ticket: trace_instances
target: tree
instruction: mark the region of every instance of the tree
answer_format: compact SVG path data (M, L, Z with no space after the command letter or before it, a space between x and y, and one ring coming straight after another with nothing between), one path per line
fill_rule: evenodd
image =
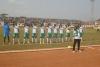
M8 14L4 13L0 14L0 15L2 18L6 18Z

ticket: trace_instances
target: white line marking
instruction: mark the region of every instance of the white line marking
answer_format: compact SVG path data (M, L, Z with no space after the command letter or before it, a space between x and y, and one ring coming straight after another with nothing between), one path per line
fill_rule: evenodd
M87 46L99 47L100 47L100 45L89 45Z
M93 47L87 47L90 49L96 49Z
M69 49L73 47L67 48L69 47L62 47L60 48L49 48L39 49L35 49L31 50L33 49L27 50L16 50L4 51L0 51L0 54L7 53L14 53L27 52L31 52L42 51L46 51L50 50L48 51L52 50L56 50ZM91 46L98 46L100 47L100 45L91 45L87 46L82 46L80 47L91 48ZM93 48L94 47L92 47L92 48Z
M46 51L53 50L57 50L66 49L66 47L62 47L60 48L51 48L39 49L27 50L17 50L5 51L0 51L0 53L13 53L26 52L31 52L42 51Z

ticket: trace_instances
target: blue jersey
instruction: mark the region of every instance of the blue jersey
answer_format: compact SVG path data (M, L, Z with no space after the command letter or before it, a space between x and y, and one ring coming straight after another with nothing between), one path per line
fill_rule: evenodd
M4 23L3 30L4 36L8 36L9 35L10 27L9 29L9 24L8 23Z

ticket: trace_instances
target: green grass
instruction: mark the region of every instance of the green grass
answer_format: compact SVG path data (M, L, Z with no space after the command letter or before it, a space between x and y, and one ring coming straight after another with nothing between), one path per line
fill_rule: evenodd
M86 44L91 45L100 44L100 32L98 32L95 30L91 28L87 29L86 28L83 38L83 43L81 44L88 45Z
M73 45L73 41L68 42L64 43L60 43L56 44L58 43L50 44L41 44L43 45L37 44L31 44L33 43L24 45L17 45L19 44L12 45L12 42L11 43L9 46L7 43L4 45L3 46L3 41L2 28L0 28L0 51L14 50L19 50L32 49L37 49L42 48L40 49L47 48L54 48L61 47L65 47L69 45ZM98 32L95 30L91 28L89 28L85 29L85 30L83 38L83 41L80 43L83 45L96 45L94 44L99 45L100 45L100 32ZM21 28L20 31L20 40L22 43L23 39L23 28ZM10 39L12 41L12 36L11 34ZM31 36L32 34L30 34L30 39L31 41ZM31 31L29 32L31 33ZM31 29L30 28L30 30L31 30ZM12 30L11 31L12 33Z

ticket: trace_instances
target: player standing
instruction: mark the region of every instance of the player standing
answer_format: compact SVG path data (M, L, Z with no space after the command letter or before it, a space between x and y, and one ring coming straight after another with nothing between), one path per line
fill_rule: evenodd
M19 40L18 41L18 44L20 44L19 39L19 28L18 24L15 24L14 27L13 39L13 44L15 44L15 39Z
M24 39L23 43L24 45L27 40L28 45L30 43L29 40L29 27L30 26L26 25L24 27Z
M32 43L33 43L35 39L35 44L37 42L36 35L37 37L36 32L37 28L36 25L33 25L32 32Z
M70 32L71 32L69 28L66 28L66 41L68 41L69 43L70 39Z
M44 44L45 33L45 29L43 25L41 23L40 32L40 44Z
M60 32L60 40L63 44L64 40L63 41L64 34L64 29L60 23L59 34Z
M48 32L47 43L50 42L51 45L52 41L52 25L51 27L49 23L48 27L48 31L46 32Z
M58 33L58 29L56 24L54 24L54 28L53 31L54 35L53 33L54 41L57 42Z
M4 21L3 30L4 40L3 44L5 44L5 41L7 37L8 39L8 43L10 43L10 37L9 39L10 29L7 19L5 20Z

